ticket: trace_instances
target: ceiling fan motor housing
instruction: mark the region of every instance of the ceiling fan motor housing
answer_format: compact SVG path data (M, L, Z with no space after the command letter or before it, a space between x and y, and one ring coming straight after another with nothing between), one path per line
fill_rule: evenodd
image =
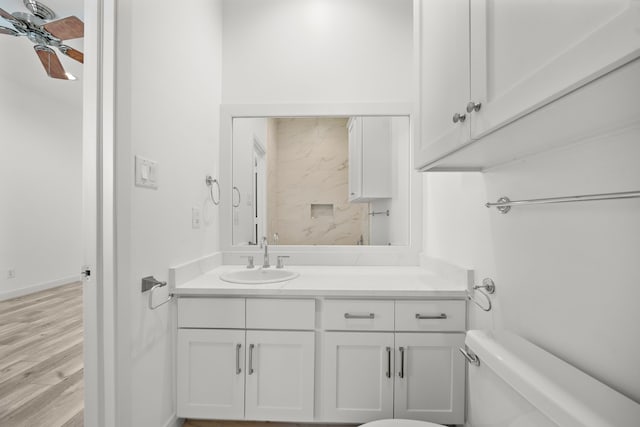
M55 12L51 9L43 4L35 0L22 0L25 6L32 14L41 19L45 21L49 21L55 18L56 16Z

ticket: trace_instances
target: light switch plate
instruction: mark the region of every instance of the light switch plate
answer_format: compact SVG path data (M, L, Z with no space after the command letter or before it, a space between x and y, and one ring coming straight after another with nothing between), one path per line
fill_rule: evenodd
M158 166L157 162L139 156L135 156L135 185L141 187L157 189L158 187Z

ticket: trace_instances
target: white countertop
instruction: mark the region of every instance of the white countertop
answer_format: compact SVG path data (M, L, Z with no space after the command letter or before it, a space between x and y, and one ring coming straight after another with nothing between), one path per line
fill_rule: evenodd
M391 297L395 298L412 297L465 299L466 284L459 281L436 275L421 267L391 266L286 266L287 270L298 272L300 276L292 280L278 283L253 285L228 283L219 278L221 273L245 268L240 265L223 265L182 284L175 288L174 293L178 296L306 296L329 297Z

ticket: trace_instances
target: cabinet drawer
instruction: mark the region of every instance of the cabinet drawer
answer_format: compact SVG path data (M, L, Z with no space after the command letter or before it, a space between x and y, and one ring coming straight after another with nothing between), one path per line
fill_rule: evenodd
M465 301L437 301L396 301L395 314L395 320L396 330L401 331L464 331L466 327L465 313Z
M315 299L247 299L246 306L246 325L247 329L279 329L312 330L315 328Z
M325 300L322 316L324 329L329 330L365 330L392 331L394 328L394 301L357 300Z
M241 298L206 298L178 298L178 327L183 328L245 328L245 300Z

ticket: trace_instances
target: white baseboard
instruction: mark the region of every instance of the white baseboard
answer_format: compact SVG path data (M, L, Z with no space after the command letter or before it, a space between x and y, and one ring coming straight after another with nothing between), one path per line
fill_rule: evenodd
M182 424L183 426L185 420L181 418L177 418L176 414L174 413L164 425L163 427L182 427Z
M82 280L79 275L77 276L73 276L57 279L52 281L29 285L20 288L4 291L0 291L0 301L1 301L18 297L59 286L73 282Z

